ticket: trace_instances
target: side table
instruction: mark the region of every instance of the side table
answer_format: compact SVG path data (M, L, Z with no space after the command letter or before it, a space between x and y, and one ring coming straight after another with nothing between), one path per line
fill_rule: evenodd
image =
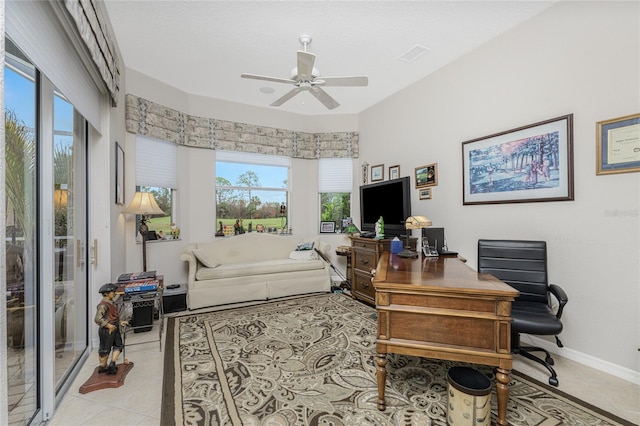
M351 276L352 278L351 271L352 266L351 263L351 246L338 246L335 251L336 255L346 257L346 279L341 285L341 287L345 288L350 291L351 289Z
M159 350L162 351L162 336L164 325L163 292L163 286L158 286L157 290L149 291L143 291L135 293L124 294L115 302L119 309L132 310L134 304L137 308L144 307L151 307L153 310L157 305L158 311L158 334ZM138 329L150 327L149 325L129 326L124 325L121 330L124 346L123 357L125 354L127 344L126 340L127 332ZM129 346L152 342L156 340L152 340L132 343L129 343Z
M187 309L186 301L187 289L187 284L185 283L183 284L175 284L167 286L163 291L163 295L162 299L163 309L165 314L183 311Z

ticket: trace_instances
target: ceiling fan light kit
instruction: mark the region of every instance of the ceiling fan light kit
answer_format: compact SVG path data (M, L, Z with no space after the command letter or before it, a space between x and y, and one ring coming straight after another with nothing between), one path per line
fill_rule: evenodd
M352 76L324 77L319 80L320 73L318 69L314 67L315 59L315 55L307 51L307 46L312 40L311 35L303 34L298 37L305 50L297 51L297 66L291 70L289 79L283 78L265 76L254 74L241 74L242 78L254 79L294 85L295 87L284 95L272 103L271 106L279 106L303 91L307 91L324 105L327 109L333 109L341 105L325 91L319 86L329 87L368 86L368 76Z

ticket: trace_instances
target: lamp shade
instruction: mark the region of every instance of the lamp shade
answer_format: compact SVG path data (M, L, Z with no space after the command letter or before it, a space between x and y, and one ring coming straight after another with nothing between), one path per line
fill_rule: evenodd
M427 217L423 216L409 216L405 221L405 229L419 229L428 227L432 225L432 223Z
M159 207L152 193L142 192L136 192L133 199L127 208L122 212L124 213L140 215L148 215L165 214Z
M360 233L361 231L352 223L350 223L344 230L343 232L347 234L351 234Z

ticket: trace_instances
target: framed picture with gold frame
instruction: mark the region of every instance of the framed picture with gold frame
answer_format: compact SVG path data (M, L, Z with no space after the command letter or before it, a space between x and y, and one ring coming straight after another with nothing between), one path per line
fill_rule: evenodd
M423 188L419 189L419 198L420 200L431 199L432 197L432 188L428 187L429 188Z
M416 188L432 186L437 186L438 182L437 169L437 163L433 163L415 168L415 176Z
M640 113L597 122L596 127L597 160L596 175L636 172L640 172Z

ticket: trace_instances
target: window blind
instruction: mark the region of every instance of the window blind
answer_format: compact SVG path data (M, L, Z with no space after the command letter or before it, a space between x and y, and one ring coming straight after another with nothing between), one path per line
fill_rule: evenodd
M325 159L319 159L318 170L318 193L345 192L352 193L353 180L353 160L350 158L329 158Z
M176 189L178 188L177 175L177 146L173 143L153 139L141 136L137 136L136 141L136 186L149 186Z
M254 153L227 151L216 151L216 161L263 165L290 167L291 162L290 157L284 156L269 155Z

